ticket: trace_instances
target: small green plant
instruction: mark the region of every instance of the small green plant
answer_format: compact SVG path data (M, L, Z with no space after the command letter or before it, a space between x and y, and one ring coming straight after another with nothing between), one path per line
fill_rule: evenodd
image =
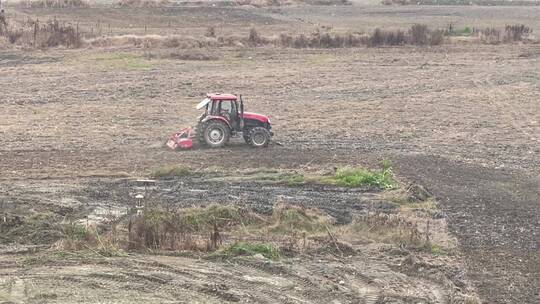
M141 55L132 54L126 53L112 53L108 55L100 55L94 58L97 64L108 69L136 70L143 70L148 69L152 67L152 63Z
M257 254L261 254L266 258L273 260L276 260L280 258L280 251L274 246L270 244L262 243L237 242L223 249L218 251L211 256L221 258L227 258L239 256L252 256Z
M191 174L191 170L189 168L181 166L169 165L167 166L163 166L159 168L154 170L150 175L154 178L165 178L180 177L187 176Z
M433 255L438 256L442 255L446 255L448 253L442 247L436 244L430 242L426 242L426 243L423 247L423 249L427 252L431 253Z
M321 179L322 183L334 184L347 187L356 187L367 186L377 188L381 190L389 190L397 188L397 184L394 180L390 162L383 159L381 171L377 172L362 168L341 168L337 170L334 176Z

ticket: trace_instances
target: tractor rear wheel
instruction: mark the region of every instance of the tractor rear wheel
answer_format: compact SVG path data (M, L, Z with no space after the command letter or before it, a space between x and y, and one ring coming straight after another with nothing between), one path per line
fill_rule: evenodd
M244 135L244 137L245 141L253 147L259 148L268 146L271 137L270 133L266 128L260 127L257 127L250 129L247 134L248 135Z
M205 143L211 148L216 148L225 146L229 142L230 132L228 127L225 123L218 121L211 121L206 124L203 133Z
M200 144L205 144L204 132L206 124L200 122L195 126L194 133L197 140Z

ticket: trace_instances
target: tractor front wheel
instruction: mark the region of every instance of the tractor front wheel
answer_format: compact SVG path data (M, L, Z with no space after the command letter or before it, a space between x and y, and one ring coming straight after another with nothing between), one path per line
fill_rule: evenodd
M271 137L270 133L266 128L260 127L255 127L248 131L247 135L244 135L245 142L256 148L264 147L268 146Z
M228 126L224 123L219 121L212 121L208 123L204 129L204 140L207 145L211 148L216 148L225 146L229 142L230 134Z

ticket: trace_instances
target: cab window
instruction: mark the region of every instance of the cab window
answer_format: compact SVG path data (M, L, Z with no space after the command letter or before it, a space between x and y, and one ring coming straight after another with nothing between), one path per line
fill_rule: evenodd
M220 104L220 110L219 108L220 113L226 113L231 114L232 112L232 108L231 101L221 101Z

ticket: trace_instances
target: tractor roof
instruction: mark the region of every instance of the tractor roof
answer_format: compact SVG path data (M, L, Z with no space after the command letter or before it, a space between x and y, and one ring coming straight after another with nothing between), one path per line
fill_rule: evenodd
M207 94L207 98L209 98L212 100L236 100L238 99L237 96L230 94Z
M196 109L201 109L204 107L211 101L232 100L237 100L237 96L230 94L207 94L207 97L199 103L197 104Z

